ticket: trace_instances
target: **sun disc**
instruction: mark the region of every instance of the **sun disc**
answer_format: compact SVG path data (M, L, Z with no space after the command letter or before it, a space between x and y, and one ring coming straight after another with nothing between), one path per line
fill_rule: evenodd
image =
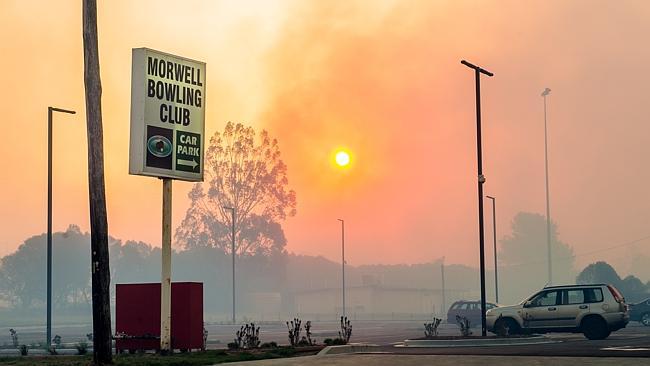
M344 151L340 151L336 153L335 160L337 164L338 165L342 167L347 166L350 162L350 154Z

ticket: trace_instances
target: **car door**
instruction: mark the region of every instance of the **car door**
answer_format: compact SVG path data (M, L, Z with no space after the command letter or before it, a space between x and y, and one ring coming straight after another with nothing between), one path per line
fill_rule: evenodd
M586 300L585 293L585 289L577 288L579 289L570 289L562 290L561 295L561 304L557 306L557 318L553 321L554 327L576 327L577 325L576 319L581 319L584 314L589 312L590 306Z
M471 320L471 325L475 326L478 325L480 326L482 321L481 318L480 306L480 302L471 302L473 303L469 303L468 313L467 318Z
M522 312L524 321L524 325L530 328L548 328L553 327L558 316L558 306L560 299L560 290L545 290L536 295L527 302Z

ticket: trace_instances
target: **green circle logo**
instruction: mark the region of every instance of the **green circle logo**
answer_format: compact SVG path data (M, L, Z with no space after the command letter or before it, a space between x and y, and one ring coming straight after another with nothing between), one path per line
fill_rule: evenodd
M149 152L153 155L157 157L162 158L169 156L172 152L172 145L168 138L164 136L158 135L154 135L149 138L147 142L147 148Z

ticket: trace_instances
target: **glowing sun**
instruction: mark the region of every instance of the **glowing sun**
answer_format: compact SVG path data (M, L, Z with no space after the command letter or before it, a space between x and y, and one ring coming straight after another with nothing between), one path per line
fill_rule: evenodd
M350 156L348 152L344 151L338 151L335 156L335 160L337 165L341 167L344 167L350 164Z

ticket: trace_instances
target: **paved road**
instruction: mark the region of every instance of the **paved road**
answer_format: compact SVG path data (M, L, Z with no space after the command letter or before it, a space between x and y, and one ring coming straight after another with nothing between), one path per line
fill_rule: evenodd
M298 358L240 362L232 363L227 365L256 366L420 366L424 365L447 366L502 366L506 365L529 366L609 366L613 365L620 366L633 366L648 365L648 359L642 358L609 358L557 357L523 357L512 356L508 357L498 356L461 356L427 355L357 355L351 354L347 355L296 357Z

